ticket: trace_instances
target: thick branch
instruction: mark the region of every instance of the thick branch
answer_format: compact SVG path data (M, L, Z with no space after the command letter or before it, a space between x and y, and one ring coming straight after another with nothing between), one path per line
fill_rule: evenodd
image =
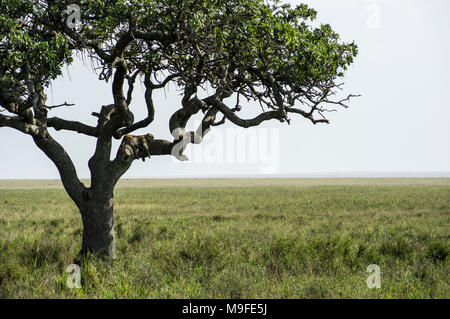
M146 86L145 97L146 104L147 108L147 117L141 121L137 122L130 126L117 131L114 135L115 139L120 139L124 135L132 132L140 128L143 128L149 125L154 119L154 106L152 97L152 93L155 86L150 82L150 73L145 73L144 85Z
M26 134L32 135L34 136L42 134L43 129L39 126L23 122L20 117L16 116L10 116L0 115L0 127L8 127L16 129Z
M254 118L250 119L243 119L239 117L227 106L222 102L217 99L212 104L222 113L223 113L226 118L236 125L246 128L258 125L265 121L275 119L282 121L286 120L286 113L279 110L275 111L270 111L262 113Z
M66 130L73 131L90 136L97 137L98 135L97 130L96 128L82 123L77 121L70 121L58 118L59 117L52 117L47 120L47 127L51 127L58 131L61 130Z
M130 149L126 147L119 147L116 157L109 166L111 174L111 178L113 178L114 185L120 178L129 168L135 159L134 155ZM171 155L172 150L174 143L167 140L155 139L149 143L149 149L150 155L154 156L159 155Z
M129 111L127 102L124 96L123 89L124 81L127 74L127 65L125 59L118 59L116 62L116 73L115 71L112 87L113 96L115 105L116 111L120 118L121 122L119 125L128 126L132 125L134 119L133 114Z
M53 161L57 168L61 177L62 183L68 194L77 205L81 204L83 197L83 195L86 189L83 184L78 178L74 164L63 147L57 142L46 132L45 136L38 135L33 137L36 145Z
M208 109L208 105L204 101L195 97L184 103L183 107L175 112L171 117L169 121L169 128L171 133L176 129L185 127L188 121L193 115L197 113L201 110L205 110Z

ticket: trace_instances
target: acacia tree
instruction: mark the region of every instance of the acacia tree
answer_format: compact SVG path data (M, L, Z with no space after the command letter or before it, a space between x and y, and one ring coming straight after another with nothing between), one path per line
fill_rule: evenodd
M81 15L80 25L73 27L67 9L72 1L50 0L31 1L25 0L0 0L0 127L10 127L31 136L35 143L56 165L65 189L80 211L83 223L82 256L89 252L105 256L115 257L113 202L114 186L136 159L150 155L172 155L184 161L183 150L187 143L199 143L211 127L221 125L228 121L240 127L248 128L270 120L289 123L289 115L298 115L314 123L329 123L324 115L328 104L346 107L345 103L352 95L340 100L336 98L344 72L358 52L355 43L343 43L329 25L312 26L317 12L303 4L295 7L275 1L255 0L151 0L81 1L78 5ZM92 115L98 117L98 124L94 126L49 115L54 107L67 105L48 106L45 90L57 76L61 75L63 66L70 65L76 53L86 55L95 62L100 81L111 83L112 103L101 106ZM170 83L175 83L182 93L181 103L168 122L174 140L152 139L146 148L137 144L132 147L123 142L116 153L112 155L112 141L136 130L147 127L153 122L155 106L152 97L154 92L165 87ZM91 184L88 188L79 180L73 163L61 144L53 138L51 129L68 131L96 138L96 149L88 163L91 174ZM145 88L145 104L148 114L144 119L136 120L131 111L134 83L139 77ZM240 100L257 101L245 107L262 109L255 118L242 118ZM197 132L188 132L184 129L190 118L201 111L205 114ZM207 86L210 95L199 97Z

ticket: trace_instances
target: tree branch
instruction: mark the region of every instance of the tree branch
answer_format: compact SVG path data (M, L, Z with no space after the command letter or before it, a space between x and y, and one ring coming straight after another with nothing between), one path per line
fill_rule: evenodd
M126 76L128 83L128 90L127 95L126 102L128 106L131 104L132 98L132 94L134 89L134 85L136 78L140 71L138 70L131 76Z
M124 126L130 126L133 124L134 118L133 114L129 111L127 102L124 96L123 91L124 80L125 80L127 73L127 66L126 61L122 58L117 59L115 65L116 69L112 86L113 97L116 111L120 118L120 122L115 125ZM114 127L113 130L117 129L119 127Z
M20 117L16 116L12 116L0 115L0 127L8 127L13 128L22 132L26 134L34 136L40 135L44 132L43 131L42 127L36 125L23 122Z
M46 104L45 108L50 109L52 109L65 106L73 106L76 104L72 104L65 102L63 103L58 105L48 106Z
M77 121L72 121L66 120L56 117L52 117L47 120L47 127L49 127L53 128L58 131L63 130L75 131L75 132L83 134L90 136L97 137L98 133L97 128L87 125Z
M223 113L226 118L236 125L246 128L258 125L265 121L269 120L276 119L283 122L286 118L286 113L280 110L264 112L254 118L250 119L243 119L239 117L227 106L220 100L217 99L212 102L212 105L218 109L222 113Z
M289 107L287 107L285 108L288 113L295 113L299 114L308 119L314 124L321 123L325 123L329 124L329 120L325 119L314 119L313 115L309 112L306 112L300 109Z
M133 36L137 39L141 39L147 41L164 41L173 40L175 37L161 31L153 31L147 32L137 30L133 32Z
M111 177L113 180L114 185L120 178L130 167L132 163L135 159L134 155L130 149L126 147L119 147L117 154L114 160L110 164L109 166L111 174ZM171 155L172 150L174 143L167 140L155 139L149 143L149 151L152 156L163 155Z
M53 162L56 166L58 170L64 187L68 194L78 206L82 203L84 193L86 189L82 182L78 178L74 164L63 147L50 136L46 130L44 136L38 135L33 137L35 143Z
M145 73L144 84L146 87L145 94L145 98L147 109L147 117L141 121L137 122L130 126L119 130L114 134L115 139L120 139L124 135L132 132L140 128L148 126L154 119L154 106L152 97L152 93L155 86L151 83L150 78L150 73Z

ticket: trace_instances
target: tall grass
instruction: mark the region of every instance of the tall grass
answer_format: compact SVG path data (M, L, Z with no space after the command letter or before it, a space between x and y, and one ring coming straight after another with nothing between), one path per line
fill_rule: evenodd
M80 249L82 230L81 219L75 207L62 189L0 190L0 297L7 298L373 298L449 298L450 183L398 185L312 185L307 187L291 184L286 186L265 184L259 187L256 180L254 186L236 187L174 187L118 188L115 195L117 259L112 261L89 260L81 266L82 289L69 289L66 284L68 275L65 271ZM381 267L381 289L368 289L366 267L375 263Z

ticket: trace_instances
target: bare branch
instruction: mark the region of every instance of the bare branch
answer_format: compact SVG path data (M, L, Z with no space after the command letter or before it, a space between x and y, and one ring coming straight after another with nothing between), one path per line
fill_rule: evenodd
M180 75L179 73L174 73L176 74L172 74L166 77L161 83L157 84L151 84L152 89L157 89L165 87L169 82L177 77L181 76Z
M90 136L97 137L98 133L96 128L82 123L77 121L72 121L66 120L56 117L52 117L47 120L47 127L49 127L53 128L58 131L62 130L66 130L73 131Z
M140 71L141 70L137 70L132 76L126 76L128 83L128 89L126 101L127 105L130 105L132 100L132 94L134 89L134 85L136 78Z
M349 102L351 98L358 97L362 96L361 95L357 95L351 94L345 98L338 101L334 101L326 99L323 99L322 102L325 103L330 104L334 104L339 105L345 108L348 108L348 105L345 104L345 102Z
M300 114L304 117L308 119L314 124L321 123L325 123L329 124L329 120L324 118L325 119L314 119L313 115L309 113L299 109L288 107L286 107L286 112L291 113L295 113Z
M218 109L222 113L223 113L226 118L236 125L246 128L258 125L265 121L269 120L276 119L282 122L286 120L286 113L280 110L264 112L254 118L250 119L243 119L239 117L227 106L220 100L216 99L216 100L212 102L212 105Z
M76 104L72 104L65 102L64 103L56 105L48 106L46 104L45 108L50 109L52 109L65 106L73 106Z

